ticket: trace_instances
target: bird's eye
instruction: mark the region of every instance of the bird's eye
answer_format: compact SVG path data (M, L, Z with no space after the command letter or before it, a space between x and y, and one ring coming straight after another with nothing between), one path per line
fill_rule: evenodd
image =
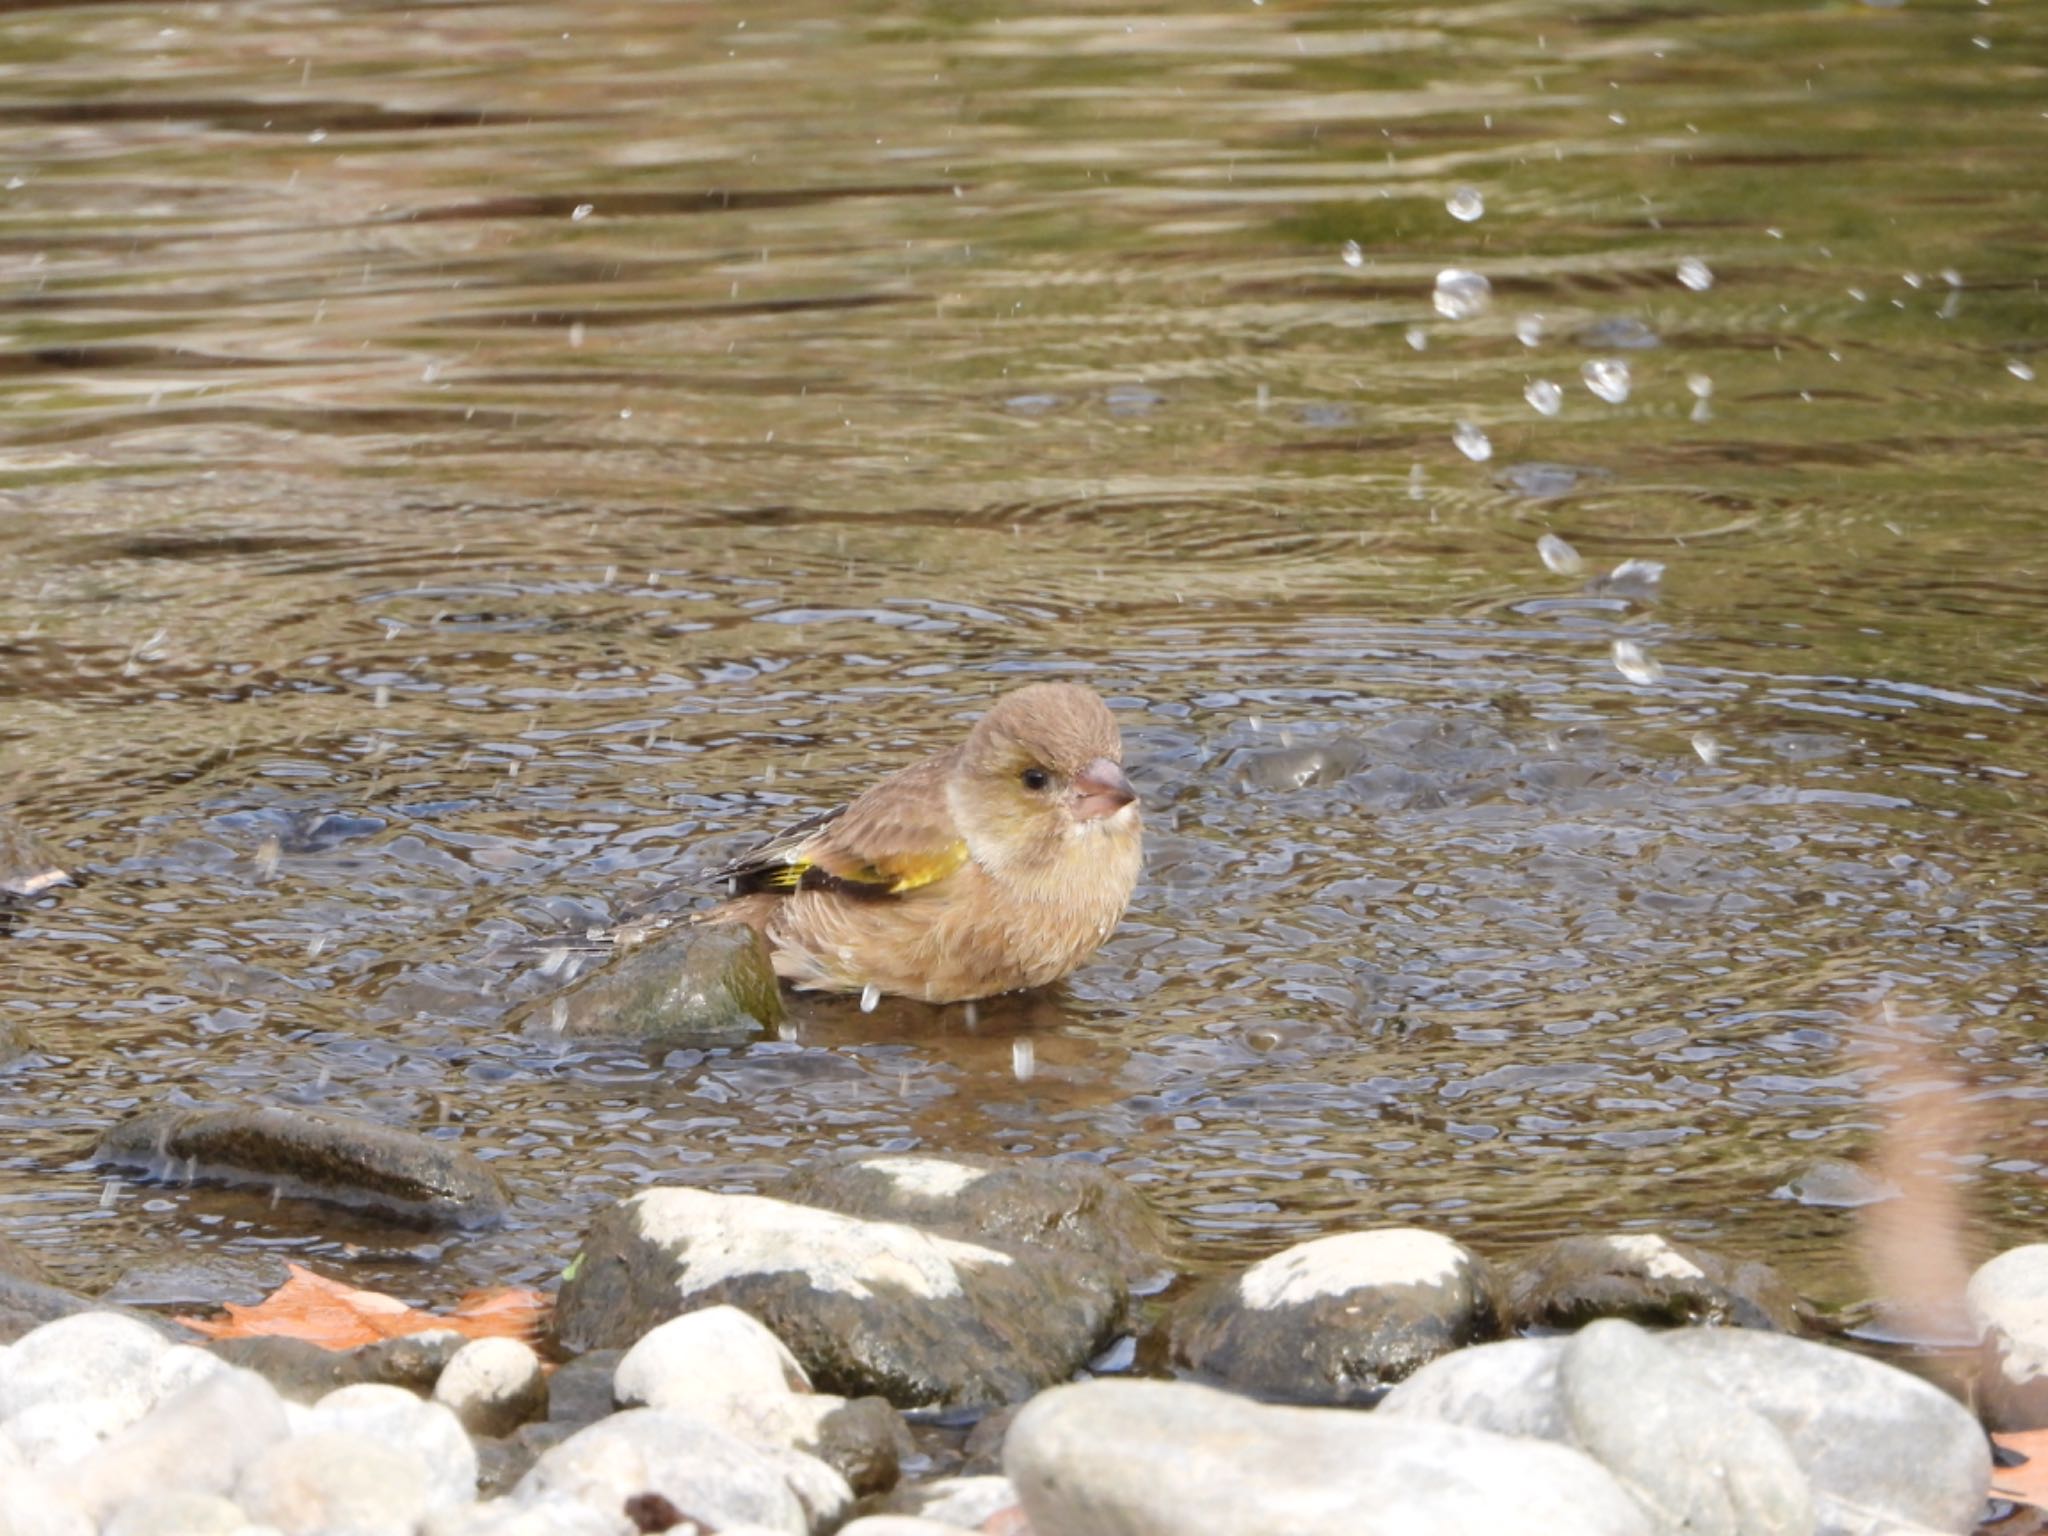
M1042 791L1049 787L1052 781L1052 775L1042 767L1033 766L1024 770L1021 776L1021 781L1025 788L1034 792Z

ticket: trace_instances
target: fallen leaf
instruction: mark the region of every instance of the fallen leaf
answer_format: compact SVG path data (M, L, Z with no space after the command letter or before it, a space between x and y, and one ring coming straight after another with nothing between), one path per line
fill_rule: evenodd
M443 1315L416 1309L392 1296L348 1286L288 1263L289 1278L278 1290L254 1306L226 1304L225 1317L214 1319L179 1317L174 1320L213 1339L270 1336L297 1338L338 1352L380 1340L451 1329L471 1337L502 1336L529 1340L538 1334L551 1304L543 1293L517 1288L498 1288L470 1293L461 1298L453 1312Z
M2021 1465L2010 1467L1993 1467L1991 1496L2048 1510L2048 1429L1994 1433L1990 1438L1995 1444L2027 1458Z

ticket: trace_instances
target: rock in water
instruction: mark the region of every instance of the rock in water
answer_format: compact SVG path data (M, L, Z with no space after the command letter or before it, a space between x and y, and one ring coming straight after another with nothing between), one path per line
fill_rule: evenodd
M528 1012L521 1025L530 1038L637 1041L667 1047L705 1047L746 1043L775 1026L783 1017L781 994L765 942L757 931L742 924L680 925L614 958L609 965Z
M1736 1264L1710 1252L1674 1243L1652 1232L1563 1238L1539 1250L1516 1271L1508 1307L1515 1327L1568 1330L1602 1317L1621 1317L1646 1326L1731 1325L1797 1333L1800 1328L1799 1300L1773 1271L1759 1263Z
M1270 1406L1188 1383L1101 1380L1045 1392L1021 1410L1005 1444L1004 1462L1032 1530L1066 1536L1362 1536L1377 1531L1453 1536L1499 1536L1506 1532L1571 1532L1575 1536L1650 1536L1660 1528L1611 1475L1586 1455L1565 1446L1347 1410Z
M384 1214L406 1222L474 1228L496 1224L504 1216L508 1196L496 1175L474 1156L440 1140L354 1118L274 1108L209 1111L156 1110L131 1117L105 1133L94 1153L97 1162L140 1169L158 1178L203 1179L263 1187Z
M1499 1337L1503 1327L1496 1286L1485 1262L1450 1239L1414 1228L1387 1228L1320 1238L1285 1250L1239 1275L1212 1282L1190 1297L1172 1323L1174 1362L1242 1391L1293 1402L1337 1405L1369 1402L1422 1365L1451 1350Z
M773 1199L672 1187L645 1191L599 1215L561 1293L557 1314L559 1336L571 1352L630 1343L677 1314L726 1302L760 1319L787 1345L821 1390L849 1396L880 1395L901 1406L990 1404L1014 1400L1067 1378L1105 1344L1121 1321L1129 1296L1108 1260L1087 1264L1074 1254L959 1241L891 1222L873 1222Z

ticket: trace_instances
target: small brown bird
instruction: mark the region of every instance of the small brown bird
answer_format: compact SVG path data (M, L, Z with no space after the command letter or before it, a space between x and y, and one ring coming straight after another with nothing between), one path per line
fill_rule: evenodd
M798 989L895 994L937 1002L961 1001L1052 983L1071 972L1101 945L1124 913L1142 861L1138 795L1123 772L1121 739L1113 716L1093 690L1074 683L1039 683L1002 696L959 745L893 773L847 805L811 818L716 875L732 898L703 917L707 921L748 923L766 936L778 974Z

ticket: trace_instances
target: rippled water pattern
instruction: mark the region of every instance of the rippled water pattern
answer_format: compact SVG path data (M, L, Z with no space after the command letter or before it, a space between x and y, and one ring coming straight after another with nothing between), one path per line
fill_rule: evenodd
M1889 1041L1918 1035L1967 1083L1982 1155L1961 1168L1984 1243L2040 1235L2047 842L2043 502L2048 28L2026 3L1294 5L487 4L116 4L8 7L0 50L0 788L91 882L0 939L0 1003L40 1048L0 1078L0 1225L84 1285L169 1253L310 1253L401 1288L551 1275L598 1204L655 1179L747 1190L844 1146L1085 1155L1145 1183L1204 1268L1348 1224L1419 1220L1502 1255L1556 1232L1647 1225L1775 1260L1823 1297L1858 1295L1843 1216L1770 1198L1793 1164L1867 1145ZM807 1002L783 1039L731 1053L561 1055L514 1026L556 984L530 952L959 733L993 691L1043 674L1090 679L1120 710L1150 827L1148 870L1128 924L1061 993L965 1010ZM142 1103L316 1105L441 1129L494 1161L518 1197L506 1232L433 1242L219 1190L115 1188L76 1160L97 1126Z

